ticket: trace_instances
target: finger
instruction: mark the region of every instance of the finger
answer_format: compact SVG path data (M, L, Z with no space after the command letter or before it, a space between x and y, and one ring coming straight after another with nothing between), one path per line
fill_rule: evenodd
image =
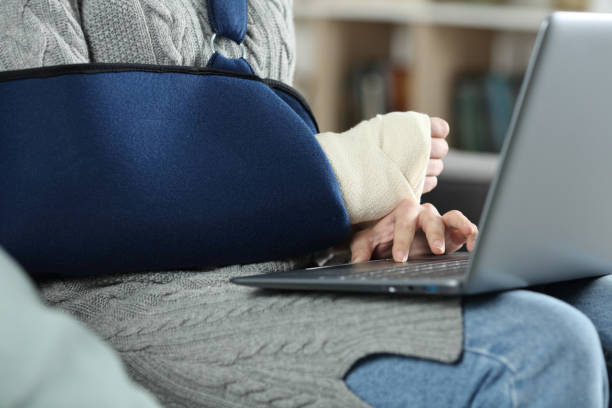
M442 138L432 138L431 143L431 150L430 157L434 159L442 159L447 155L449 148L448 144L446 140Z
M474 225L464 214L457 210L451 210L444 214L442 217L446 227L454 228L461 232L466 238L474 232Z
M350 246L352 254L351 261L356 262L366 261L373 258L387 258L390 256L392 243L394 234L394 214L391 212L381 219L361 224L362 226L367 224L368 228L363 228L355 232L351 241Z
M427 241L427 237L421 228L417 228L410 248L409 253L411 257L424 255L431 254L431 250Z
M393 212L391 212L381 219L375 222L375 224L371 226L372 234L374 242L373 244L374 246L379 243L387 240L391 241L393 239L394 223L394 218L395 216Z
M474 228L475 232L471 235L468 238L466 245L468 251L471 252L474 250L475 245L478 234L478 229L476 225L474 225Z
M395 213L395 226L392 252L393 258L396 262L405 262L408 258L410 247L413 240L418 220L420 208L419 204L410 200L406 200L403 204L398 207Z
M477 227L472 223L460 211L454 210L447 213L442 216L447 231L446 250L447 253L451 253L461 248L465 243L469 243L468 250L473 249L474 242L476 238L478 231Z
M371 229L367 229L359 232L354 235L350 245L351 255L351 262L361 262L366 261L370 259L374 248L373 241L373 233Z
M431 191L437 186L438 182L438 181L437 177L426 177L424 182L423 193L427 193Z
M460 249L467 241L467 237L463 233L456 229L449 227L446 230L446 253L452 253Z
M431 134L432 138L445 138L448 136L450 129L448 124L445 120L435 117L430 118L431 126Z
M443 162L442 160L438 159L430 159L427 166L426 176L433 177L431 176L435 177L439 176L442 172L444 167Z
M445 227L441 217L437 209L433 205L426 203L421 206L422 208L420 215L419 223L425 234L431 252L435 254L443 254L445 251L445 245L444 241L445 233Z

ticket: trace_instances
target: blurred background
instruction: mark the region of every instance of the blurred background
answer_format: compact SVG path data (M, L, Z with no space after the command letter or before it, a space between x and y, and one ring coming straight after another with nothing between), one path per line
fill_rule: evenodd
M295 86L307 98L318 120L321 131L343 131L376 114L399 110L415 110L444 118L450 123L451 133L448 140L452 150L445 160L445 169L435 190L422 199L434 203L442 211L458 208L474 221L479 219L489 184L495 173L499 154L511 116L514 104L539 26L553 10L612 12L612 0L464 0L448 1L420 0L294 0L297 52Z

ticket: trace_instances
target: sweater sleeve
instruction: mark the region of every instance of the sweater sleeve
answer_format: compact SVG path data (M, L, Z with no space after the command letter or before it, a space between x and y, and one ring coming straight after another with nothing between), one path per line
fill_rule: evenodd
M414 112L392 112L360 123L348 131L341 133L326 132L315 135L330 162L338 181L346 208L352 224L378 219L389 213L402 199L411 198L420 202L431 146L431 133L429 116Z

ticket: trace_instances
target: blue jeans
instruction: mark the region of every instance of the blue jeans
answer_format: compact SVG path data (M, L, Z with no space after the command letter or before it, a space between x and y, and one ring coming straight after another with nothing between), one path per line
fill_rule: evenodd
M460 360L454 365L394 355L371 355L357 362L345 378L347 386L360 398L374 407L497 407L607 407L609 387L602 349L612 351L612 276L600 278L556 284L531 290L519 290L498 294L464 298L464 351Z

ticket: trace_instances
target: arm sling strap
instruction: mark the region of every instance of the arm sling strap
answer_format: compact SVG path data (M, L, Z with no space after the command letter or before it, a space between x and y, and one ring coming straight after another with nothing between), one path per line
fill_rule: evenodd
M349 220L334 173L314 135L319 130L304 98L286 84L256 77L245 58L228 59L214 50L206 68L127 64L75 64L4 72L0 74L0 244L33 275L57 274L74 275L186 269L278 259L331 246L346 238L350 232ZM227 37L242 47L247 25L247 0L208 0L209 18L216 38Z

